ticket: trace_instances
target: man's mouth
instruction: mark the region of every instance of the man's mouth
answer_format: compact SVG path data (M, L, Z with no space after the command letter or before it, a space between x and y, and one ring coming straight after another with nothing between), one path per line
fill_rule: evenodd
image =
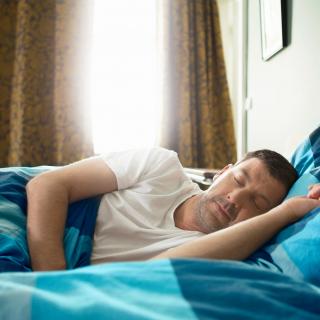
M207 233L221 229L226 227L236 218L237 212L236 208L233 203L232 203L220 196L214 196L209 199L205 199L200 208L199 212L201 213L199 216L202 221L201 223L205 226L208 231Z
M219 204L219 202L215 202L217 208L219 213L224 216L229 220L231 220L231 217L229 213L224 207Z
M217 211L225 218L229 221L233 220L233 219L235 215L234 209L231 204L224 201L222 200L224 199L216 199L216 201L214 201Z

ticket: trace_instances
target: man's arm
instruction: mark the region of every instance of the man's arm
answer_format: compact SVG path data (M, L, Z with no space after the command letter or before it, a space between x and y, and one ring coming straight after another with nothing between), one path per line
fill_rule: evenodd
M261 246L270 239L284 227L289 224L294 222L302 217L311 210L320 205L320 201L303 197L297 197L288 200L264 214L255 217L202 237L166 251L154 257L153 259L164 258L175 258L179 257L192 258L222 259L239 260L243 260L248 257Z
M89 158L54 170L43 173L30 180L26 187L28 203L27 228L27 236L32 268L34 270L51 270L66 269L66 264L64 255L63 240L68 204L83 199L117 190L117 181L115 175L101 158Z

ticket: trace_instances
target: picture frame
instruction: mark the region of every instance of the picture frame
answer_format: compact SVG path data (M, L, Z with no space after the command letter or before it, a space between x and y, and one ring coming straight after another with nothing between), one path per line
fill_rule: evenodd
M268 60L285 47L286 43L286 29L285 27L286 23L285 0L260 0L260 10L261 32L262 55L262 59L266 61Z

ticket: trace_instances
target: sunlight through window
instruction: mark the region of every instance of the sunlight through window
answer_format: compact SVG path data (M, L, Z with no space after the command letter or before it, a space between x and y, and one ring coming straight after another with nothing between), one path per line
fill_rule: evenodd
M157 15L156 0L95 0L92 58L92 67L90 76L91 108L92 127L95 153L101 153L107 151L116 151L136 147L156 145L160 118L158 87L157 38Z

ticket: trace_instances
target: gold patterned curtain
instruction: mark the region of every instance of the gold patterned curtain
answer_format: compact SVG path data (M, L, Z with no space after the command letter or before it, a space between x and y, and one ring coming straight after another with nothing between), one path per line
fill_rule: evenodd
M1 0L0 5L0 166L29 165L39 165L43 164L58 165L65 164L92 155L93 151L90 130L90 124L88 112L84 105L86 97L83 95L88 64L87 53L89 47L90 17L92 2L85 0Z
M165 54L164 91L164 106L161 139L161 145L176 150L183 165L189 167L220 168L227 164L236 160L236 151L233 118L226 77L217 3L213 0L164 0L164 50Z

